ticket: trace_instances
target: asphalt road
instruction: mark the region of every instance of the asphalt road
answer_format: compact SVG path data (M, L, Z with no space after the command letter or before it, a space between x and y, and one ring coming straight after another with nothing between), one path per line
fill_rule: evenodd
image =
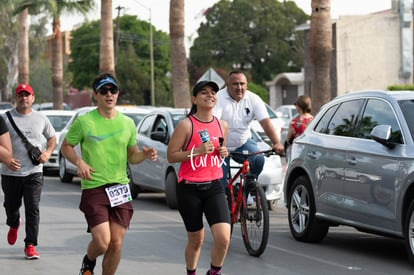
M296 242L290 235L285 208L280 203L277 209L271 212L271 230L266 251L260 258L251 257L247 253L242 242L239 225L235 226L229 251L223 270L224 275L263 274L336 274L412 274L413 269L408 263L403 245L401 241L360 233L351 228L344 227L332 228L324 241L319 244L308 244ZM41 204L41 221L38 251L40 255L40 260L25 260L23 251L24 225L20 229L17 242L14 246L9 246L6 241L8 228L5 224L4 210L0 211L0 274L33 274L37 275L56 274L78 274L82 257L85 253L87 245L90 239L83 216L78 209L80 191L78 183L68 184L60 183L59 178L46 177ZM184 249L186 242L186 234L178 212L167 207L162 194L142 194L133 202L135 211L130 228L126 234L121 262L117 274L185 274ZM209 266L209 252L212 242L210 234L207 230L198 268L198 274L204 274ZM94 274L101 274L101 266L102 257L100 257Z

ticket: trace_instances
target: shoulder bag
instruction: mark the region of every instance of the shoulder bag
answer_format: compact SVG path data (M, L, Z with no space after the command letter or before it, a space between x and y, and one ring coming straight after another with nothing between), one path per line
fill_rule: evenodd
M30 158L33 164L34 165L38 165L40 164L39 159L41 155L42 152L41 151L38 147L29 142L27 138L24 136L15 123L9 111L7 111L6 114L11 124L15 130L18 135L19 135L23 142L25 147L28 151L29 158Z

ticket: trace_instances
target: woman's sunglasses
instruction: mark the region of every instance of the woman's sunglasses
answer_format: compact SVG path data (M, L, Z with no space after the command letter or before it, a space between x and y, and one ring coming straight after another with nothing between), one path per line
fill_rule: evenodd
M114 86L113 86L109 88L103 87L97 91L102 95L105 95L109 92L108 91L112 94L116 94L118 92L118 88Z

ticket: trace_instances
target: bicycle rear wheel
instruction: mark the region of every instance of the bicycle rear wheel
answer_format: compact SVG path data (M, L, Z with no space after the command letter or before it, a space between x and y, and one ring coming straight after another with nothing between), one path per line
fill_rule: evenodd
M242 204L240 211L242 224L241 227L243 241L247 251L252 256L259 257L265 250L268 241L269 231L269 213L265 194L261 186L260 187L256 181L248 183L248 186L254 186L245 191L245 203Z

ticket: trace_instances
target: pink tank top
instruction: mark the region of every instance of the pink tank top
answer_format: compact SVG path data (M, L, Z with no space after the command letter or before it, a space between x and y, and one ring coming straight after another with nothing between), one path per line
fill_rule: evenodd
M210 154L200 155L194 155L190 152L191 158L181 163L178 175L178 182L185 180L191 182L203 182L221 179L223 175L221 165L223 161L221 159L218 151L214 149L214 152ZM192 124L192 131L186 145L182 148L184 151L189 150L194 150L205 141L211 140L213 143L215 148L219 148L219 138L224 136L219 122L217 118L213 116L213 120L209 122L202 122L190 115L189 118Z

